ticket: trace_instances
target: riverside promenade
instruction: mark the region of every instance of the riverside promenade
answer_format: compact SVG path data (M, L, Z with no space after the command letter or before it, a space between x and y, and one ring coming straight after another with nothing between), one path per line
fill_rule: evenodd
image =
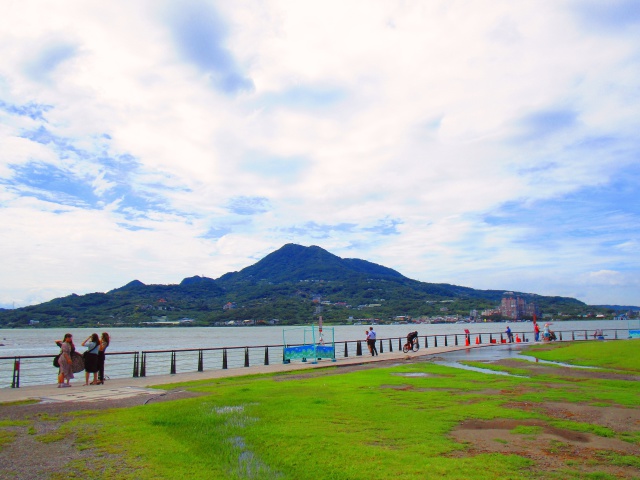
M57 388L55 371L51 372L52 385L42 385L0 389L0 403L33 400L41 402L91 402L115 400L137 396L156 396L166 392L159 387L165 385L169 388L171 384L193 381L261 374L311 370L319 368L356 366L361 365L373 365L377 363L393 361L403 361L433 356L452 351L491 346L482 345L437 347L407 353L399 352L383 353L375 357L366 352L361 356L337 358L335 362L328 360L321 360L316 363L296 361L287 364L283 363L226 369L214 369L201 372L178 373L171 375L163 375L107 380L104 385L84 386L85 371L78 373L72 381L72 388ZM108 361L105 372L108 376Z

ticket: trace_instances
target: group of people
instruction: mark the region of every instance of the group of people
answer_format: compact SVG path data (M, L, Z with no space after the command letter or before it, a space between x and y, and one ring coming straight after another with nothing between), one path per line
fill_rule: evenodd
M104 384L104 374L105 354L110 342L110 335L104 331L100 337L96 332L92 334L80 344L88 349L83 353L85 376L85 385L99 385ZM57 340L55 343L62 349L58 358L59 369L58 376L58 388L71 387L70 380L74 378L73 358L77 355L75 351L75 347L72 334L67 333L62 340ZM90 374L93 374L93 381L89 384Z
M542 335L542 341L552 341L557 339L555 334L550 328L550 323L545 323L543 328ZM540 329L538 324L534 320L534 331L535 341L538 342L540 341Z

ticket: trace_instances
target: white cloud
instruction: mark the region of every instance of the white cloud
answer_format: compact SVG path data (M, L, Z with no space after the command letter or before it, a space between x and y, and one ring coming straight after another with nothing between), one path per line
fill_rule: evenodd
M622 177L637 178L638 84L640 43L631 29L587 29L582 12L571 2L350 2L241 1L176 4L147 1L131 3L41 2L26 0L4 12L0 22L0 221L13 227L0 238L17 260L0 276L1 304L19 296L26 303L68 293L115 288L135 278L148 282L174 282L197 273L214 276L249 264L287 241L319 245L343 256L367 258L425 281L459 283L480 288L508 288L545 293L579 292L584 300L607 297L587 290L579 278L591 278L589 272L617 270L623 252L632 271L638 273L637 227L604 233L612 223L592 212L609 208L609 201L549 219L535 209L553 199L562 202L595 188L601 194ZM13 166L32 161L55 165L85 180L94 197L84 199L91 208L63 207L28 199L33 187L16 188ZM545 225L545 237L536 239L536 226L515 215L489 226L484 218L513 205L543 221L575 223L574 216L589 215L584 221L601 225L598 234L557 233L549 250L553 226ZM20 137L42 126L82 155ZM241 216L227 208L237 198L263 198L269 206ZM188 14L177 24L175 14L204 11L197 30L204 41L190 44ZM355 224L351 230L327 229L323 240L303 231L305 224L325 225ZM367 230L387 217L398 221L396 235L375 235ZM53 107L35 119L10 109L32 103ZM640 298L624 289L624 283L609 286L610 294L639 304ZM624 204L620 216L637 226L638 209ZM109 168L108 161L125 155L132 159L129 167ZM21 225L21 218L38 225L36 245L32 228ZM60 231L83 232L71 240ZM224 88L224 79L235 81L236 88ZM73 265L74 276L66 274L65 264ZM550 274L563 282L547 281Z

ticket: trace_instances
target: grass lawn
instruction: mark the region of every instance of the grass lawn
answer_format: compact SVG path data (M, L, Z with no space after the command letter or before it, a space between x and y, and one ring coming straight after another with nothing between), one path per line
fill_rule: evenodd
M636 409L640 403L640 390L638 381L596 378L570 379L560 376L538 375L532 370L517 371L525 377L494 375L446 367L427 362L415 362L396 366L350 371L336 367L318 371L209 380L172 386L203 394L199 397L122 409L76 414L74 419L60 427L65 436L74 435L76 449L91 449L93 461L77 460L69 464L68 473L52 478L88 478L157 479L161 478L224 479L396 479L439 478L463 479L572 478L624 478L638 466L634 455L609 449L597 450L586 460L567 454L570 443L554 440L543 454L554 456L554 466L542 465L527 454L526 448L546 443L545 432L562 432L566 437L592 435L600 441L617 441L632 448L640 448L639 425L621 431L579 419L553 417L544 407L549 402L616 406L622 409ZM526 353L547 359L588 364L640 374L637 351L640 341L566 343L533 349ZM490 450L455 438L452 432L466 422L510 425L497 433ZM518 451L508 451L515 438L519 443ZM636 356L632 362L620 356Z

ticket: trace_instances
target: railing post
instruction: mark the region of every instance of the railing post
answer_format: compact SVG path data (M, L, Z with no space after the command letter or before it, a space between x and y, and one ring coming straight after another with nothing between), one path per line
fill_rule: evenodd
M436 334L434 337L434 347L436 348L438 347L437 336Z
M585 329L584 335L584 339L587 340L588 338L587 332Z
M444 346L446 347L448 346L448 342L447 335L445 335L444 338Z
M362 356L362 349L361 342L362 341L358 340L356 346L356 356Z
M398 338L398 351L402 351L402 347L401 338Z
M380 339L379 344L379 353L384 353L383 348L383 343L382 339Z
M176 374L176 353L177 352L173 351L171 353L171 359L170 374Z
M391 338L389 340L389 351L392 352L393 352L393 350Z
M575 341L575 333L576 332L572 331L572 340Z
M455 346L458 346L458 336L456 333L454 336L454 342Z
M562 333L560 330L559 335L559 341L562 341Z
M428 342L428 337L426 336L424 337L425 341L425 349L429 347Z
M479 334L478 337L478 343L481 344L482 344L482 339L481 335L483 334Z
M526 336L524 331L522 334L522 341L525 342L526 342Z
M199 350L198 357L198 372L203 372L203 351L201 350Z
M348 342L345 341L344 358L348 357Z
M15 357L14 360L14 364L12 381L11 388L19 388L20 378L20 357Z
M139 352L135 352L134 354L133 365L133 377L135 378L139 377Z
M489 342L490 344L494 342L491 341L494 339L492 339L492 335L490 332Z
M146 353L143 351L141 354L141 360L140 373L140 377L145 377L146 375Z
M244 367L249 367L249 354L248 347L245 347L245 356Z
M264 365L269 365L269 359L268 346L265 346L265 352L264 361Z
M616 328L615 333L615 338L617 341L618 337L618 331Z
M504 340L502 332L500 335L500 343L504 343Z
M228 367L227 355L227 351L226 348L224 349L223 350L222 369L227 369Z

